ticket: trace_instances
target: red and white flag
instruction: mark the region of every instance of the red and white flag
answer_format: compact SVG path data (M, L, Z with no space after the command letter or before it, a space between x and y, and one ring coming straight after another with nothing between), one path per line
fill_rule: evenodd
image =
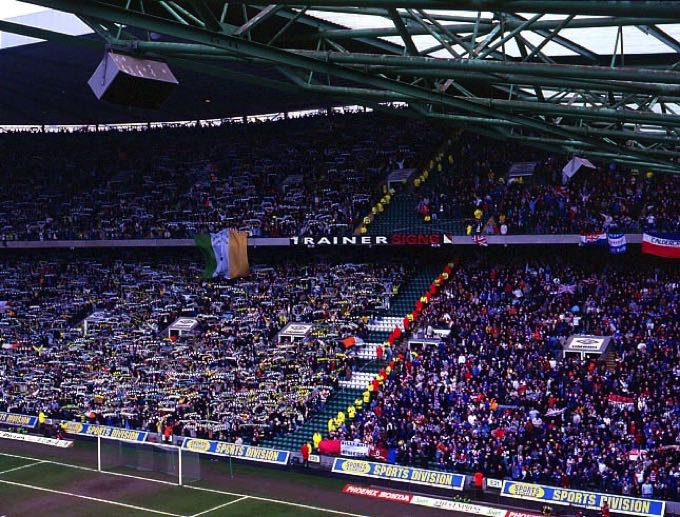
M680 234L674 234L644 233L641 246L641 252L661 257L668 258L680 259Z
M364 342L360 337L354 336L350 336L340 341L345 349L348 349L355 346L360 346L364 344Z
M614 406L620 409L634 409L635 401L632 397L628 397L615 394L610 394L608 397L608 401L610 405Z
M474 234L472 238L474 243L479 246L482 246L487 247L488 245L487 237L485 235L479 234Z

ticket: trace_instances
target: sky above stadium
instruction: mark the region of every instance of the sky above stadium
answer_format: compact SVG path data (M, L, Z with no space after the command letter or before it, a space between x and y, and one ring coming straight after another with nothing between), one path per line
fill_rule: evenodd
M19 23L63 32L72 35L90 33L90 29L73 15L53 11L44 7L13 0L0 0L0 19L10 19L20 17ZM617 26L603 28L573 29L562 29L561 35L572 40L598 54L610 55L613 51L616 40ZM623 28L623 43L625 52L631 54L667 53L672 50L662 42L636 27L631 26ZM307 14L351 28L392 27L392 21L387 18L349 14L339 14L309 10ZM35 42L36 40L29 38L21 38L0 32L0 48ZM543 50L547 55L574 55L571 50L552 42L547 44ZM420 51L433 46L437 43L431 36L415 36L413 40ZM659 27L672 37L680 40L680 24L659 25ZM505 47L509 55L520 55L512 39ZM445 14L457 16L474 16L473 12L449 10ZM525 37L534 45L543 40L541 36L525 33ZM563 19L566 15L544 15L541 19L546 20ZM386 40L402 45L401 37L387 37ZM441 51L432 55L442 57L447 56L446 51ZM493 14L483 12L481 16L491 18ZM431 13L444 12L431 9ZM531 17L531 13L525 13L526 17Z

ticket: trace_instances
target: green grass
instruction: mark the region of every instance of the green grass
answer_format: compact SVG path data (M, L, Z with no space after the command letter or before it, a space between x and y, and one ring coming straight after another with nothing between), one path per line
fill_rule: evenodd
M151 513L110 505L104 505L100 503L77 499L70 496L63 496L55 494L43 494L49 497L49 507L44 508L44 514L53 516L67 515L71 517L111 517L148 517ZM0 484L0 515L14 516L16 508L27 501L32 501L45 496L33 489L23 488L5 484Z
M102 473L73 466L51 464L43 453L40 458L28 459L6 456L0 453L0 515L14 516L48 514L52 516L85 516L108 517L163 515L192 516L199 514L209 517L226 516L282 516L309 517L327 515L324 511L272 501L256 499L263 494L247 494L239 495L196 488L184 487L147 480ZM263 470L244 465L234 465L234 473L262 476ZM291 477L300 482L306 482L314 477L288 472L264 471L265 474ZM208 462L205 468L221 470L225 478L229 475L226 462ZM325 480L324 485L336 487L341 486L341 482L334 480ZM83 497L97 498L101 501L88 500Z

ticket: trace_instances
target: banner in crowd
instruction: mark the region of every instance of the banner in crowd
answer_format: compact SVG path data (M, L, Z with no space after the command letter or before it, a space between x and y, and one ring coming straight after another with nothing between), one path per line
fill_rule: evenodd
M147 440L148 432L122 428L77 422L64 421L61 425L62 430L69 434L74 434L88 436L99 436L103 437L129 441L143 442Z
M661 233L643 233L642 239L641 252L665 258L680 259L680 233L669 233L665 234Z
M358 236L332 237L322 237L318 238L308 237L290 237L290 246L304 246L308 247L325 246L369 246L380 245L403 246L426 246L437 247L443 244L453 244L453 237L449 235L444 235L436 233L428 234L395 233L389 236L370 236L366 235Z
M366 443L351 441L342 441L341 443L340 454L344 456L357 457L367 457L369 454L369 447Z
M607 242L607 233L593 233L591 234L584 234L580 235L580 246L588 246L605 245Z
M241 445L232 443L210 440L195 438L185 438L182 444L182 449L196 452L228 457L238 458L251 461L255 461L282 465L286 465L289 460L290 452L279 450L246 445Z
M660 501L608 494L603 494L578 490L553 487L505 480L500 495L513 498L526 499L582 508L599 511L606 500L611 512L616 513L649 517L663 517L665 510L665 503Z
M12 413L0 412L0 425L16 426L21 427L32 428L36 427L38 421L38 417Z
M622 233L607 233L607 239L609 246L610 253L615 254L621 254L626 252L627 248L626 236Z
M231 278L245 277L249 272L249 264L247 251L248 237L247 232L241 232L231 229L226 229L216 233L196 235L194 239L205 260L205 268L202 275L207 279L220 277Z
M630 410L634 408L635 402L633 398L614 394L610 394L608 397L609 404L620 409L628 409Z
M596 169L595 165L587 159L579 157L574 157L563 167L562 172L562 181L563 185L567 184L570 179L575 175L578 170L584 167L592 169Z
M364 443L356 441L343 441L335 439L322 439L318 445L319 454L332 455L340 455L354 457L365 457L369 456L369 446Z
M387 464L352 459L336 458L332 466L332 472L350 475L425 485L456 490L463 490L465 476L451 473Z

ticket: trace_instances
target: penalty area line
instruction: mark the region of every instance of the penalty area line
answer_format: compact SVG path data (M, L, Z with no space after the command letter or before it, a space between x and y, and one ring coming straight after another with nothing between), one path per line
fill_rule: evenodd
M2 475L17 471L23 469L45 463L45 461L40 460L42 461L36 461L32 463L23 465L13 468L0 472L0 475Z
M181 515L147 508L129 504L78 494L32 485L5 480L0 479L0 483L18 487L51 493L69 497L73 497L100 503L118 506L129 509L173 517L182 517Z
M252 495L243 494L208 488L191 485L180 485L184 488L191 490L200 491L219 494L238 497L247 497L250 499L285 505L294 507L323 512L330 514L339 515L350 517L367 517L364 515L358 514L300 503ZM95 468L88 467L51 460L43 460L44 463L98 473L104 475L109 475L122 477L166 485L180 486L176 483L127 474L104 471L100 471ZM40 461L39 458L0 452L0 456L4 456L30 460L35 460Z
M217 510L225 507L242 501L251 498L248 496L244 496L239 498L222 504L201 512L197 513L190 517L197 517L206 514L210 513Z

